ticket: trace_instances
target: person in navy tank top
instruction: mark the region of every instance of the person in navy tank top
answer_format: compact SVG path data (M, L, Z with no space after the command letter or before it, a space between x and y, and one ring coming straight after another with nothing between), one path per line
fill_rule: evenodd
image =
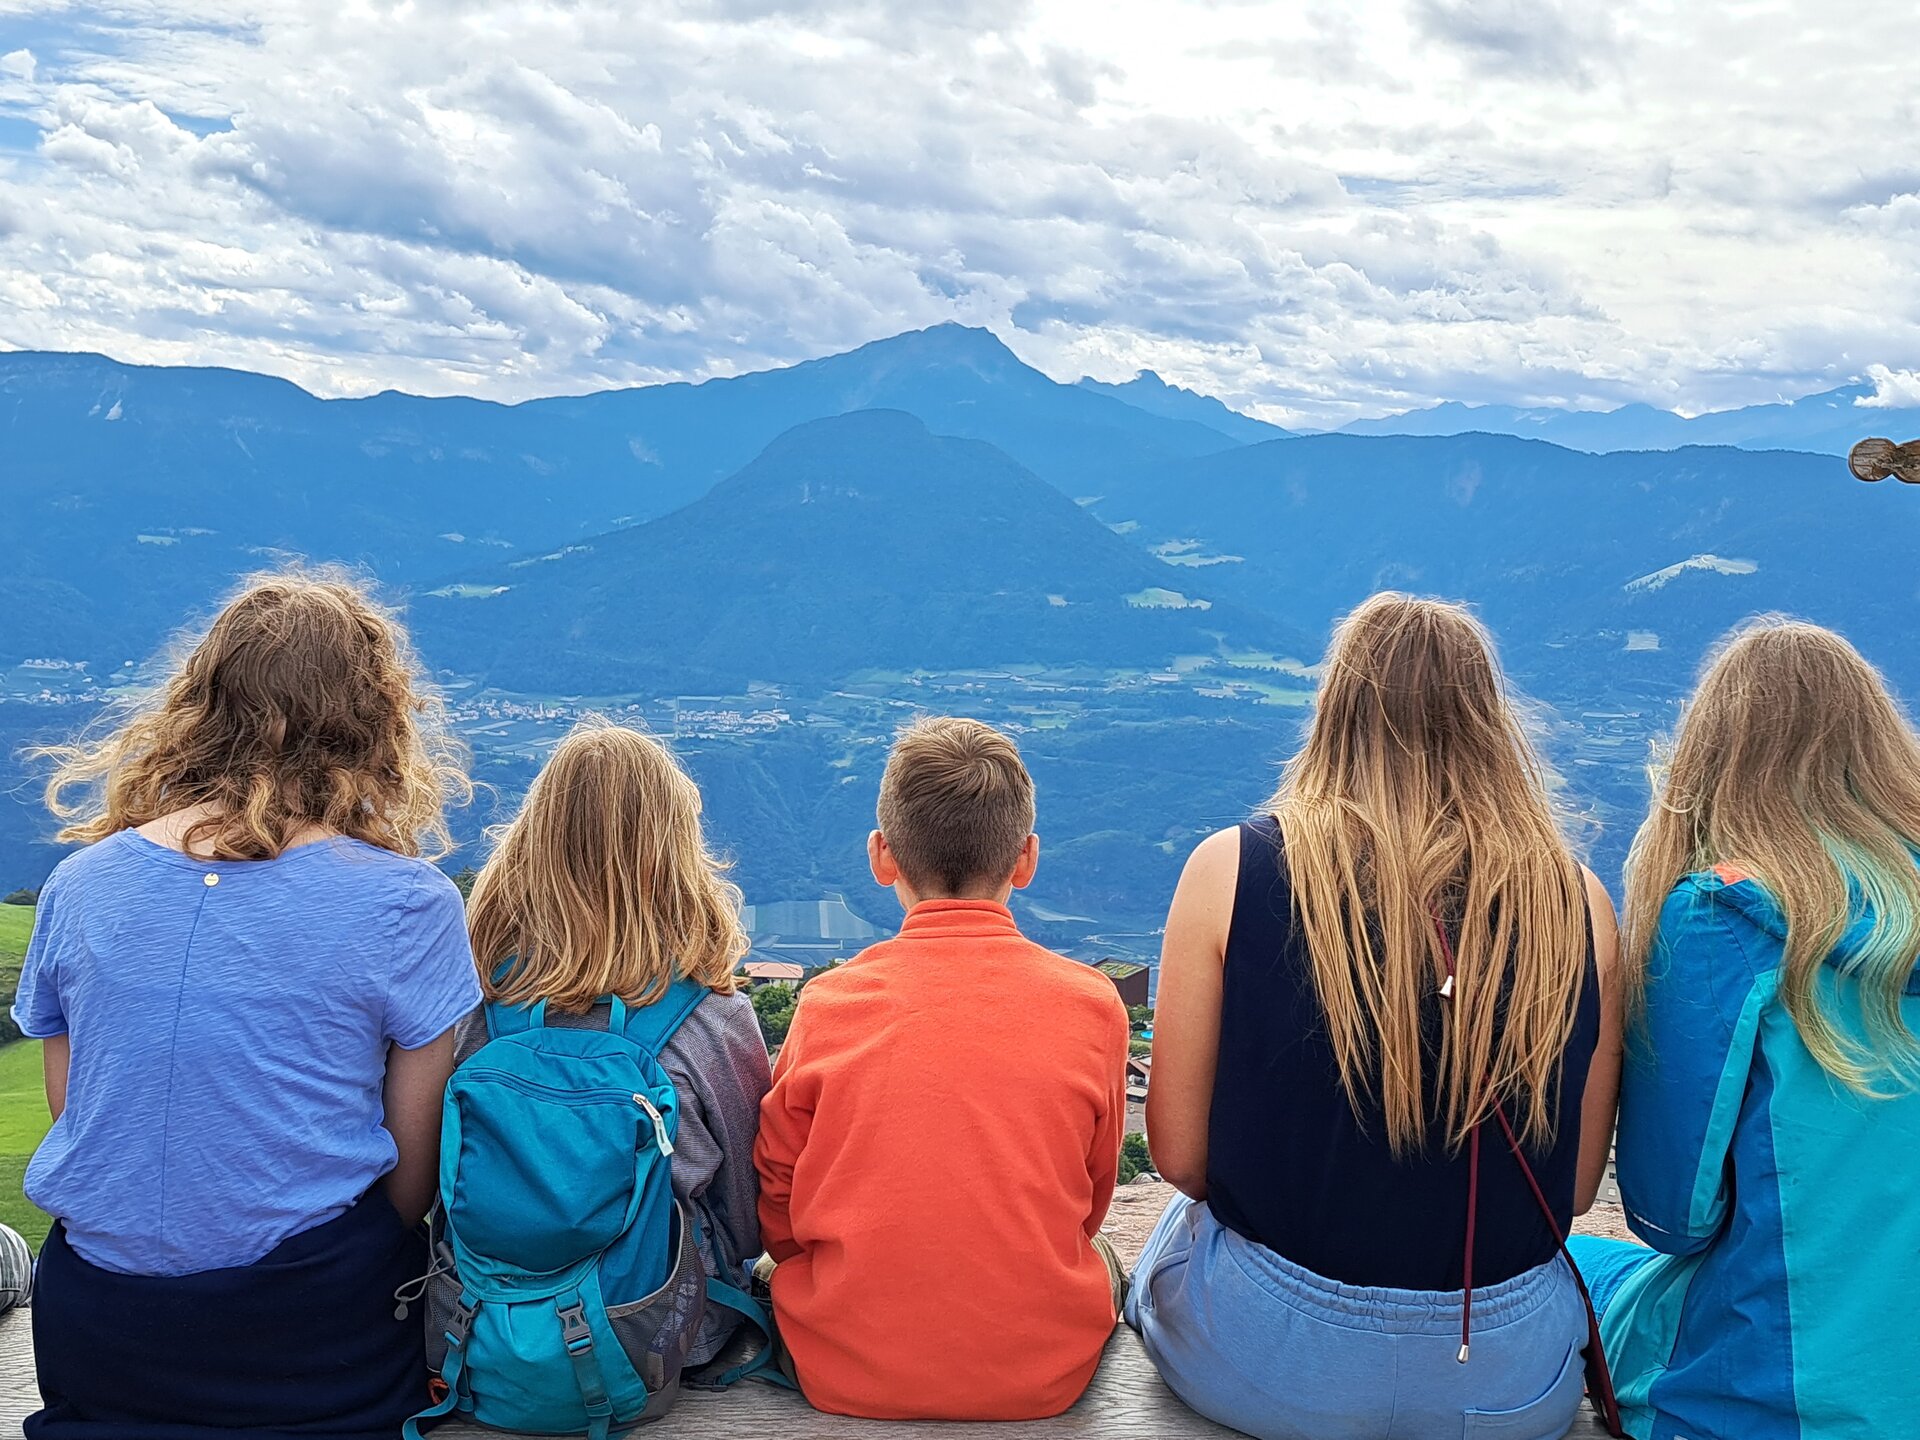
M1270 1440L1391 1440L1465 1434L1544 1440L1564 1434L1579 1408L1588 1319L1560 1241L1596 1196L1609 1156L1622 1038L1612 902L1563 841L1538 762L1505 689L1486 632L1462 607L1384 593L1365 602L1336 630L1308 737L1263 814L1203 841L1187 864L1169 913L1158 990L1148 1136L1157 1170L1179 1189L1138 1263L1127 1313L1169 1384L1203 1415ZM1498 1127L1510 1122L1525 1168Z
M453 1063L453 1027L480 999L460 892L425 856L448 849L443 803L470 790L435 703L420 690L399 625L345 579L288 573L249 582L155 693L105 738L56 749L49 799L78 849L43 888L12 1014L25 1035L42 1041L52 1127L26 1171L26 1196L53 1217L31 1309L41 1409L24 1422L28 1440L389 1440L428 1396L421 1322L396 1314L394 1292L428 1268L421 1221L435 1193L442 1095Z

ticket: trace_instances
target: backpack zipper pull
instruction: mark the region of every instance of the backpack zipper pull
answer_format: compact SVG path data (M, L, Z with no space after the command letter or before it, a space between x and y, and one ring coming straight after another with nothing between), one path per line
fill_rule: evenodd
M635 1092L632 1097L633 1101L642 1108L651 1119L653 1125L657 1147L663 1156L671 1156L674 1152L674 1147L670 1139L661 1113L643 1094Z

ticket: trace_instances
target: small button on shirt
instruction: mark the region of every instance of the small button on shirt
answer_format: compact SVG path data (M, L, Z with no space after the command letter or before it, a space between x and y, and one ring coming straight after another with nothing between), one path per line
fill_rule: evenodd
M382 1093L389 1045L415 1049L446 1033L481 998L459 892L434 866L344 838L304 844L271 861L209 862L154 844L128 829L68 857L43 889L12 1015L29 1038L70 1037L67 1107L27 1167L26 1197L62 1222L73 1249L94 1265L128 1274L175 1275L253 1263L285 1239L341 1215L397 1160L384 1120Z

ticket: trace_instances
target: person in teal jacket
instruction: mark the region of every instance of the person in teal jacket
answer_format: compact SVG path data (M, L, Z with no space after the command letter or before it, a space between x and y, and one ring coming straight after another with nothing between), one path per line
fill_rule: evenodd
M1920 742L1874 670L1841 636L1807 624L1768 620L1740 631L1709 667L1682 721L1661 793L1628 861L1626 959L1640 990L1637 1020L1630 1021L1617 1142L1618 1177L1629 1224L1646 1245L1576 1237L1575 1256L1592 1290L1628 1430L1640 1440L1873 1440L1920 1433L1920 1344L1913 1318L1920 1286L1920 880Z

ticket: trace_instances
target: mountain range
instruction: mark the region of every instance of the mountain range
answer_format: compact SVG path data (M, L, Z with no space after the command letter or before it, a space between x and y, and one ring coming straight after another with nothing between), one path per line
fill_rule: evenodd
M1230 449L1233 439L1196 421L1151 414L1083 387L1058 384L1026 366L989 333L948 324L786 369L732 378L506 404L385 394L357 400L320 400L286 382L235 371L130 366L91 355L0 353L0 464L16 529L28 539L0 580L0 607L18 618L0 633L0 663L64 654L112 665L147 654L172 616L206 603L228 577L287 553L346 560L397 584L414 585L501 557L541 552L680 508L743 466L794 425L855 410L891 408L914 414L940 434L987 441L1071 496L1086 493L1115 467Z
M558 730L589 706L672 726L753 899L801 898L860 885L857 830L893 723L921 706L976 712L1019 733L1041 784L1049 860L1031 912L1150 929L1191 841L1257 803L1299 730L1317 652L1335 615L1383 584L1471 600L1497 630L1512 674L1541 701L1549 752L1606 874L1644 804L1647 742L1670 723L1705 647L1744 614L1786 608L1842 627L1911 694L1920 684L1910 642L1920 495L1853 481L1834 455L1696 445L1620 452L1576 416L1552 420L1576 446L1492 433L1292 435L1146 373L1122 385L1053 382L985 332L943 325L778 371L509 405L397 395L324 401L284 382L232 371L136 367L89 355L0 354L0 473L12 542L0 597L0 746L67 732L241 574L290 555L360 566L405 603L421 651L454 697L482 770L508 804ZM0 797L0 887L37 880L56 858L28 785ZM1900 417L1836 395L1767 420L1782 435L1898 430ZM1615 411L1619 433L1665 420Z
M1901 439L1920 433L1920 407L1877 404L1875 386L1855 383L1787 402L1754 405L1690 416L1635 403L1604 412L1453 403L1347 424L1343 434L1452 435L1471 433L1505 434L1548 441L1568 448L1595 453L1672 449L1696 445L1720 445L1752 450L1793 450L1844 456L1858 440L1872 434Z

